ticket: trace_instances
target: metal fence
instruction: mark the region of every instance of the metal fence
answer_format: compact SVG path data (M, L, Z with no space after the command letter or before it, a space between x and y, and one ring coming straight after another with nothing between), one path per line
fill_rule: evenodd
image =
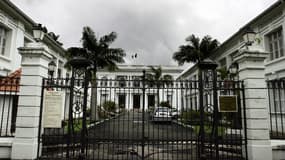
M7 137L14 136L16 125L16 120L18 104L18 96L20 85L20 80L19 78L15 78L5 77L7 78L0 79L0 137Z
M44 128L44 130L39 132L39 143L42 153L38 153L41 159L74 159L82 157L86 159L125 159L154 159L177 160L220 159L230 160L241 159L247 159L246 148L246 134L244 128L246 128L246 121L241 117L246 117L245 112L244 94L243 85L241 81L219 82L202 82L204 87L199 89L200 81L173 81L169 83L163 81L152 83L146 81L141 75L141 79L98 79L91 81L88 85L84 79L44 79L43 84L43 94L48 91L58 91L64 93L64 101L62 119L62 124L60 128ZM236 95L237 109L235 112L216 112L217 107L215 101L214 94L221 95ZM164 112L160 118L160 113L155 111L160 107L167 107L169 114ZM204 118L201 120L201 111L199 101L202 92ZM88 103L84 109L84 96L87 96ZM96 97L96 105L90 103L92 97ZM83 92L86 87L88 92L84 95ZM95 117L92 117L92 112L96 112ZM203 126L203 135L200 127ZM199 151L203 150L203 156Z
M271 81L267 81L268 95L268 99L270 118L270 135L272 139L285 139L285 80L273 80Z

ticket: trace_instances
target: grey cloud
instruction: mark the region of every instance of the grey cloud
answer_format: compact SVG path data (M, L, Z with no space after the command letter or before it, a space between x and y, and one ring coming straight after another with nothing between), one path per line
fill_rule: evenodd
M124 48L129 56L126 57L128 63L144 64L177 64L171 59L173 52L177 50L179 45L183 44L186 37L193 33L200 36L209 35L223 42L226 39L243 25L271 4L276 0L214 0L118 0L59 0L40 0L11 0L15 3L36 21L44 24L51 30L61 35L60 40L64 43L64 47L79 46L81 37L82 27L87 25L92 27L98 36L101 36L112 31L116 31L119 35L118 39L113 46ZM131 59L131 54L138 53L138 59Z

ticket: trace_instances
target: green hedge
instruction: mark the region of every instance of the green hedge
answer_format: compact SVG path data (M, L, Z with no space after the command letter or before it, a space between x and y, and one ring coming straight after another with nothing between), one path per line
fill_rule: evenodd
M103 103L103 107L105 111L111 112L115 112L116 110L116 103L112 101L107 101Z
M181 119L183 123L192 124L199 124L200 122L200 111L192 110L187 110L189 111L184 111L181 113L179 118ZM210 116L211 118L211 113L207 112L203 112L205 113L205 119L209 118Z

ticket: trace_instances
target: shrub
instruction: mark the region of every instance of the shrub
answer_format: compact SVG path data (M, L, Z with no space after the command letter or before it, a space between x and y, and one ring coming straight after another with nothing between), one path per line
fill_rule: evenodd
M194 110L190 110L188 111L183 111L180 116L180 119L181 117L183 123L198 124L200 123L200 116L201 114L199 110L198 111ZM205 116L205 120L210 118L211 117L211 113L207 112L204 112Z
M106 101L105 103L104 101L103 107L105 111L111 112L115 112L116 110L116 103L112 101Z
M168 101L162 101L161 103L160 101L160 106L163 107L171 108L171 106Z

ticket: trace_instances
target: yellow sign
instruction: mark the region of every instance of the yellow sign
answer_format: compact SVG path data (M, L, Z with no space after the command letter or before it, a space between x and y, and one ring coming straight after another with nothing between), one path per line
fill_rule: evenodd
M219 96L219 112L238 112L237 97L236 95L221 95L223 96Z
M61 128L61 124L62 116L64 93L61 91L45 91L44 96L44 117L43 124L44 128Z

